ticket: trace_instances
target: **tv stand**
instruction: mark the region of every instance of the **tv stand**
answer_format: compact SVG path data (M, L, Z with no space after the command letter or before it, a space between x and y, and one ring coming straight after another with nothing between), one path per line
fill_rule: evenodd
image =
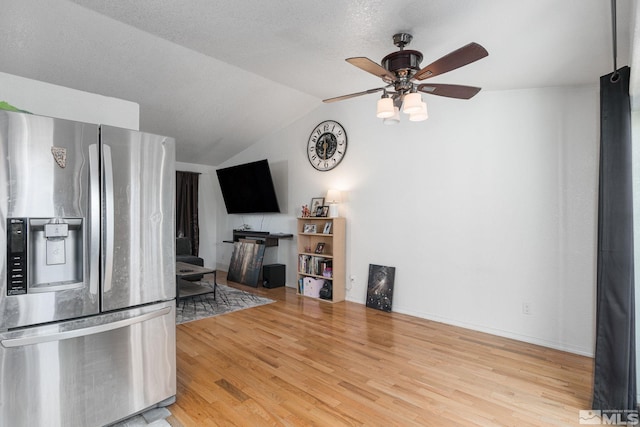
M278 246L279 239L284 239L293 238L293 234L281 233L273 233L266 231L238 230L233 230L233 240L228 242L230 243L237 242L241 240L256 240L257 242L265 245L265 247L269 247Z
M250 241L256 244L265 246L261 249L264 255L265 248L272 247L277 247L280 239L289 239L293 238L293 234L281 233L273 233L265 231L239 230L233 230L233 240L225 240L226 243L234 243L242 241ZM250 266L259 271L258 275L257 282L253 283L253 278L238 282L251 286L257 287L259 283L263 281L262 273L263 255L256 259L253 258L255 254L254 250L247 251L240 249L236 253L236 246L234 250L229 268L230 273L234 265ZM235 279L235 274L240 272L237 270L233 270ZM235 259L236 255L240 257L239 262Z

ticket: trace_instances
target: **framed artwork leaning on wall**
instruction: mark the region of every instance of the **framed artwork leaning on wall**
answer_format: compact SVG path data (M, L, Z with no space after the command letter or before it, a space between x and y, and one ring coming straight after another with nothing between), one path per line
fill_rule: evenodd
M369 264L369 270L366 305L368 307L377 309L383 311L390 312L392 307L392 303L395 275L395 267L391 267L371 264Z

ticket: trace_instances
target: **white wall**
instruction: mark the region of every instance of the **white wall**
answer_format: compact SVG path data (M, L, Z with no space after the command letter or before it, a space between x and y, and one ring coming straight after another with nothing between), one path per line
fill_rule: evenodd
M128 129L139 130L139 105L133 102L86 92L0 72L0 101L5 101L19 109L40 115L97 124L104 124Z
M256 229L294 232L299 206L335 187L345 191L346 201L340 205L341 215L347 217L347 278L348 284L347 299L364 304L369 263L396 266L393 310L591 356L594 343L598 132L599 127L597 86L484 92L468 102L427 96L430 118L425 122L413 123L404 118L400 125L386 127L374 116L376 97L366 97L322 106L299 121L249 148L222 166L267 158L275 170L277 190L287 195L284 215L227 215L216 187L217 236L229 237L232 229L246 222ZM344 161L332 172L318 172L307 163L306 142L312 128L325 119L335 119L345 127L350 141ZM295 240L280 246L280 260L287 264L287 285L295 284ZM218 268L228 265L229 252L217 252ZM532 315L523 314L522 304L530 303Z

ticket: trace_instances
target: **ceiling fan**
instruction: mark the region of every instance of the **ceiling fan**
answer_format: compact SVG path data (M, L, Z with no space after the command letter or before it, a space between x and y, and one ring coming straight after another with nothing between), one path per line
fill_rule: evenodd
M328 103L383 91L383 98L392 98L394 106L400 109L406 96L410 94L420 92L428 94L461 99L469 99L476 95L482 88L477 87L447 84L430 84L417 82L448 72L471 63L489 55L486 49L477 43L472 42L446 55L425 67L419 68L424 55L419 51L403 49L412 41L412 35L407 33L398 33L393 36L393 42L400 50L387 55L382 60L380 65L365 57L354 57L345 59L351 64L382 79L387 86L326 99L322 102Z

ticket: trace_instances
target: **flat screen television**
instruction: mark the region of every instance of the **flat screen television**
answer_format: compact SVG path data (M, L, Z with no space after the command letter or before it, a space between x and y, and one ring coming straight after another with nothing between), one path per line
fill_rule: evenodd
M271 174L267 159L216 170L226 208L228 214L255 213L276 213L280 211Z

